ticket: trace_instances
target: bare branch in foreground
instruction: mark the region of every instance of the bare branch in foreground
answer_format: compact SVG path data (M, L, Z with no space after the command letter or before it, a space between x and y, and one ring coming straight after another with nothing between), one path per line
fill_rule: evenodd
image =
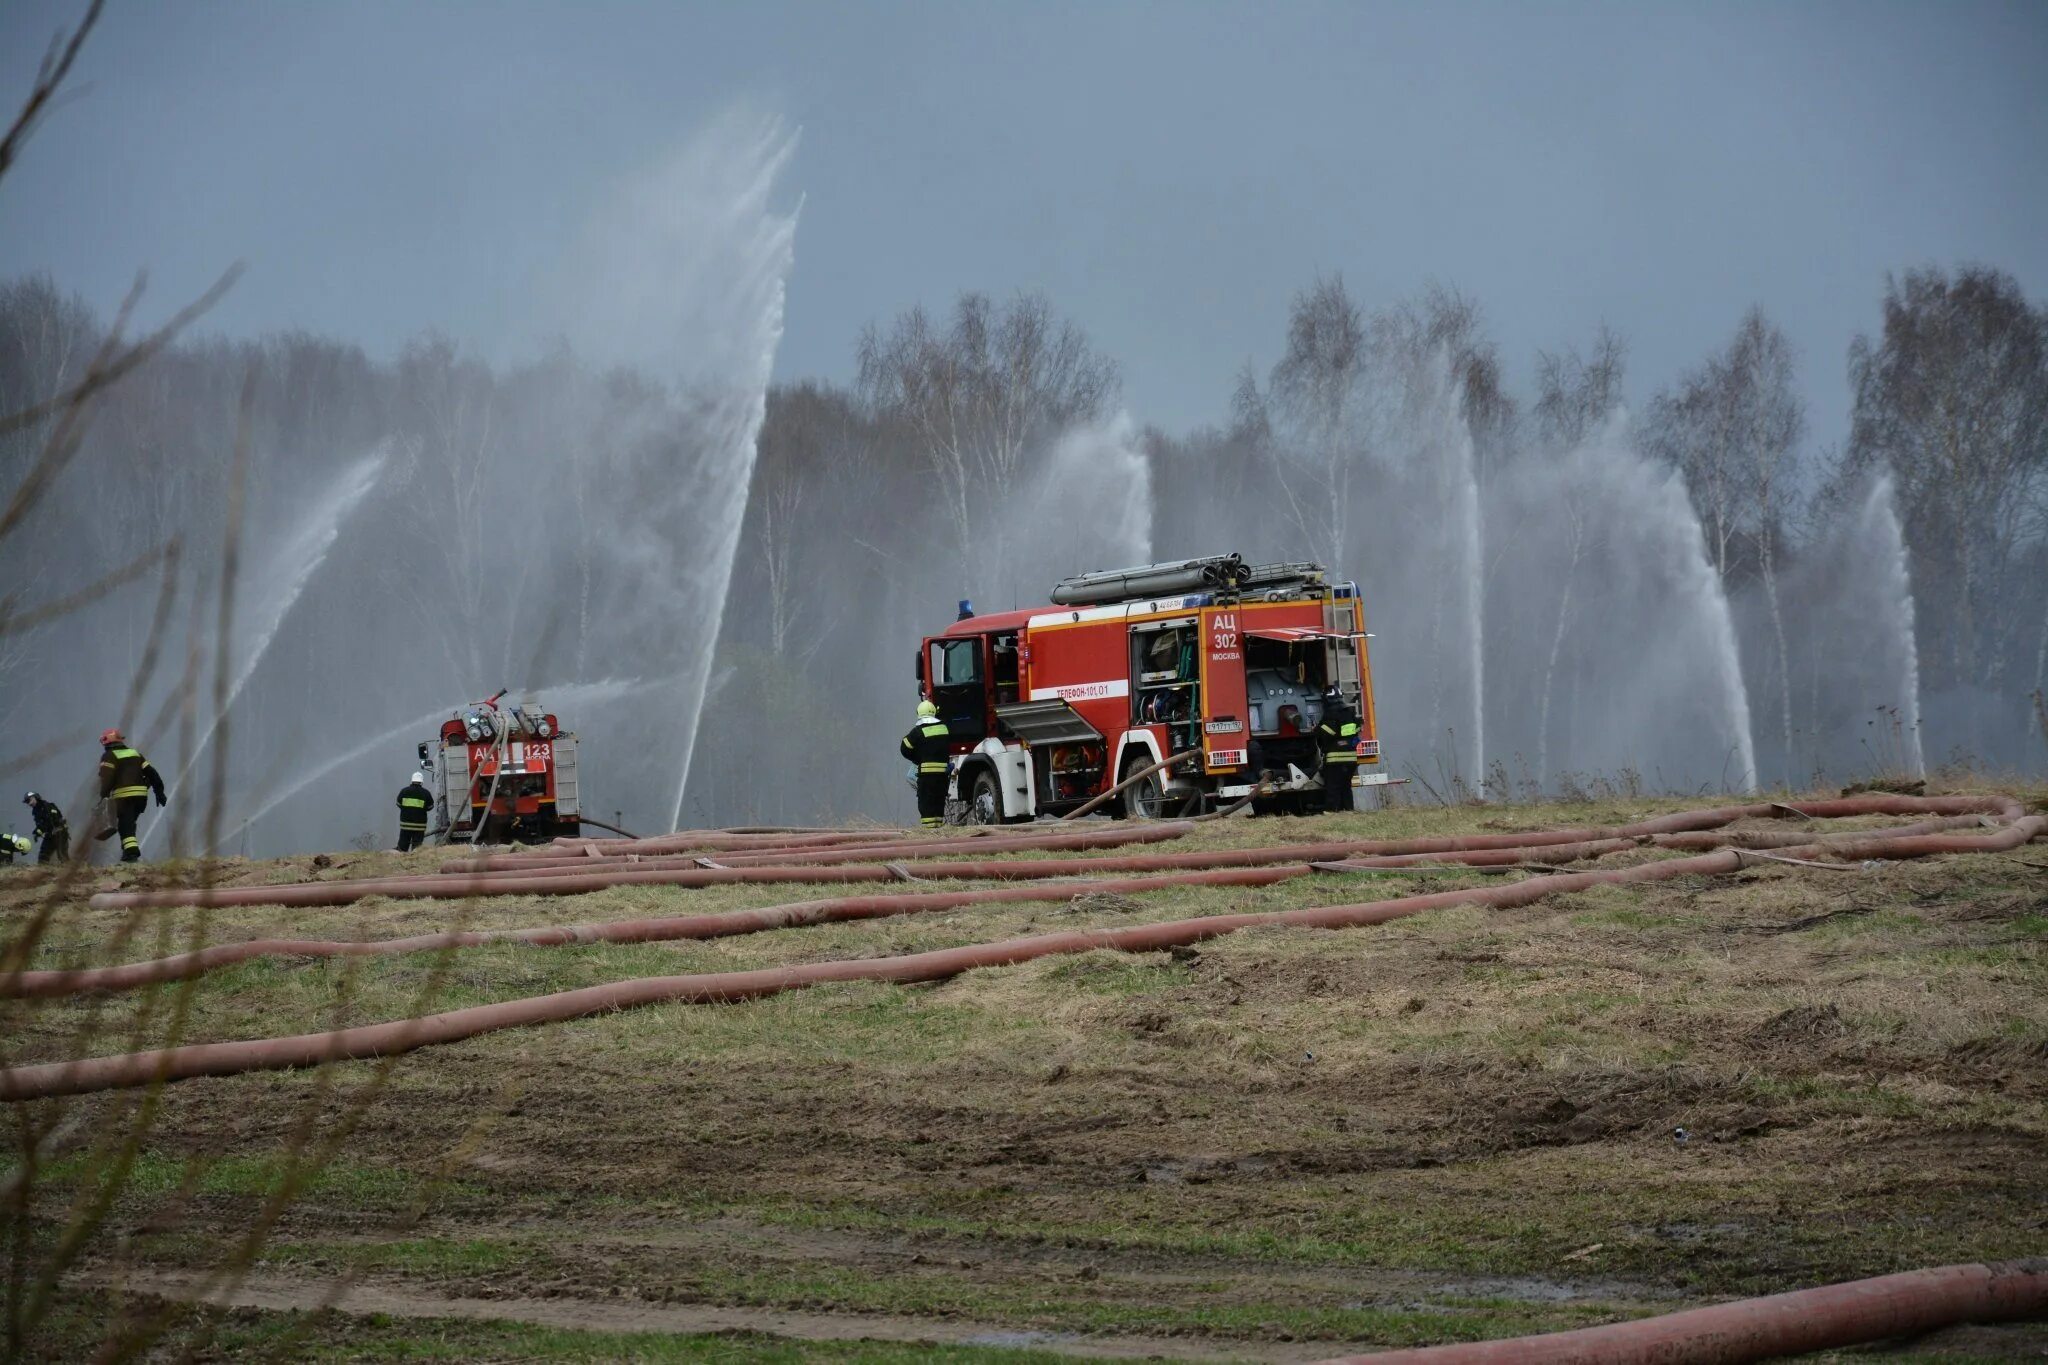
M0 177L5 175L41 119L49 110L86 39L100 16L105 0L91 0L85 16L67 40L60 31L43 61L34 84L14 122L0 141Z

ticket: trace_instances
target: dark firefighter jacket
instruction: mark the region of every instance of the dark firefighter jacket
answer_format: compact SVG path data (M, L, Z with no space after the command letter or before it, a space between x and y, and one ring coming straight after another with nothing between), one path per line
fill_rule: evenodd
M46 837L67 828L67 823L61 811L56 804L40 797L30 807L34 829L39 836Z
M100 797L113 799L140 798L153 793L160 805L165 801L164 785L159 774L143 755L125 743L105 747L99 769Z
M433 805L433 800L427 789L420 783L410 783L396 796L400 815L399 824L401 830L425 830L427 826L427 815Z
M1342 701L1325 704L1322 720L1315 733L1325 763L1356 763L1358 759L1356 748L1361 729L1355 714Z
M944 773L947 769L949 728L942 718L933 717L918 722L904 737L899 747L902 755L905 759L916 764L920 773Z

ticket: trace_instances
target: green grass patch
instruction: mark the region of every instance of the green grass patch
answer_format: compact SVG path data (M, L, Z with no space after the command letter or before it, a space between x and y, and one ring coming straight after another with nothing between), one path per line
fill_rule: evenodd
M163 1196L190 1186L194 1194L261 1198L276 1193L287 1174L287 1163L282 1158L243 1156L181 1156L146 1150L136 1155L123 1192L135 1196ZM425 1195L429 1180L402 1169L333 1160L310 1172L300 1171L300 1197L369 1210L405 1208ZM103 1179L107 1164L86 1155L71 1155L40 1168L38 1185L68 1190ZM480 1198L483 1191L450 1181L436 1191L460 1198ZM0 1163L0 1172L12 1174L19 1162Z

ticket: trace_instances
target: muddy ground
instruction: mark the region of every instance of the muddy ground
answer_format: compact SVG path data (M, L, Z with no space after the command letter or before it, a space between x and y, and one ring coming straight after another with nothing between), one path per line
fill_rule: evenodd
M1453 910L1351 932L1261 929L1170 954L1062 957L922 987L835 985L739 1006L664 1006L428 1050L392 1063L187 1082L141 1095L15 1106L8 1133L58 1131L7 1236L16 1351L56 1359L112 1338L221 1358L1023 1358L1042 1353L1295 1361L1360 1348L1542 1331L1897 1269L2048 1252L2048 847L1835 872L1788 868L1571 895L1515 911ZM242 964L187 990L27 1006L0 1015L9 1062L116 1051L177 1029L192 1040L263 1036L647 975L901 952L1027 932L1384 897L1482 882L1457 876L1345 878L999 907L689 943ZM820 888L620 889L574 899L372 903L346 909L95 914L68 893L35 965L130 959L207 940L278 934L348 937L699 912L833 894ZM1680 803L1609 802L1577 807L1481 807L1213 826L1177 847L1620 822ZM1898 1349L1912 1359L2009 1359L2048 1352L2048 1329L1964 1329ZM230 882L437 865L432 852L224 865ZM35 870L0 874L0 914L17 930L54 888Z

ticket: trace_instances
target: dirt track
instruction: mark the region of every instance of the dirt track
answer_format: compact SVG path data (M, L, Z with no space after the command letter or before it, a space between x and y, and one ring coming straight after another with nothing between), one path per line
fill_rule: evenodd
M411 1292L381 1284L352 1284L261 1275L209 1294L199 1274L144 1271L126 1276L123 1288L176 1301L278 1312L330 1311L351 1316L379 1315L400 1318L505 1321L612 1334L726 1335L743 1333L814 1342L891 1342L1016 1347L1092 1358L1293 1361L1314 1360L1323 1350L1309 1343L1286 1347L1268 1344L1211 1350L1177 1339L1051 1333L984 1324L867 1313L808 1313L778 1310L556 1298L459 1298Z

